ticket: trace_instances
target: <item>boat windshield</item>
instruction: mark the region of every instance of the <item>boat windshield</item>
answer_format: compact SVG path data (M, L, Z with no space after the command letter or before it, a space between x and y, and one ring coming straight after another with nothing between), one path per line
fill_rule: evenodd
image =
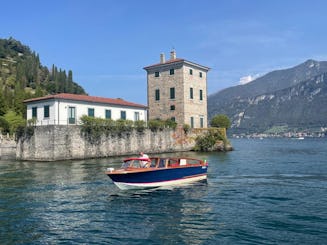
M141 168L145 167L148 162L147 160L141 159L127 159L129 160L125 160L122 165L121 168L130 168L128 167L133 168Z

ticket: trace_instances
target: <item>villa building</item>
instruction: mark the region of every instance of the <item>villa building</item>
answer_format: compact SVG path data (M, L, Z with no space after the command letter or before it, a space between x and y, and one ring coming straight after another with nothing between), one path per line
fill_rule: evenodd
M27 120L34 118L36 119L36 125L72 125L80 123L80 118L84 115L101 118L111 119L115 120L119 119L123 119L136 121L140 120L147 121L147 107L143 105L130 102L120 99L114 99L83 95L60 93L61 94L50 95L42 97L25 100L24 102L27 106Z
M180 125L187 124L194 128L206 128L208 123L207 120L207 73L210 68L180 58L176 58L176 53L173 49L170 54L170 59L166 62L164 54L160 54L160 63L144 67L147 72L147 90L149 114L149 119L160 119L164 120L171 119L175 121Z

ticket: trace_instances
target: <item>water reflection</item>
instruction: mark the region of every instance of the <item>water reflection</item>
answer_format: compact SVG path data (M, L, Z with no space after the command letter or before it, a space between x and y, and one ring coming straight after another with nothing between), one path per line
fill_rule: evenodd
M212 227L213 224L210 224L213 220L211 205L205 201L208 189L206 181L194 184L176 187L170 187L133 191L119 191L119 193L109 196L107 209L111 211L106 218L112 226L110 228L111 234L118 239L123 236L124 240L144 242L148 243L160 241L163 243L172 241L182 244L200 244L214 234L215 230L208 231L208 226Z

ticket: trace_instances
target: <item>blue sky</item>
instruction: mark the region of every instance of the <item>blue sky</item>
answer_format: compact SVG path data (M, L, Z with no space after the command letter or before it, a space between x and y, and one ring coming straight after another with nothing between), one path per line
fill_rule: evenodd
M212 94L224 88L237 85L273 70L291 67L310 59L327 60L327 1L323 0L276 0L272 1L258 0L169 0L162 1L148 0L60 0L54 1L35 0L1 1L0 28L0 38L15 38L39 54L42 64L51 67L53 63L59 68L73 71L74 80L82 86L90 95L114 98L118 97L137 103L146 104L146 73L143 67L159 62L160 53L165 53L167 58L172 48L176 50L177 58L183 58L210 67L208 78L208 93Z

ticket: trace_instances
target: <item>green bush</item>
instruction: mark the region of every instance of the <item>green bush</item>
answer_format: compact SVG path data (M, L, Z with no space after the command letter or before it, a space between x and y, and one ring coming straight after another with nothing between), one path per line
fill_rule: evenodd
M231 124L230 120L226 115L222 114L219 114L215 116L211 119L210 124L212 127L223 128L227 129L230 128Z
M164 129L165 125L163 121L158 119L154 119L156 120L150 120L148 124L148 126L151 131L155 131L162 130Z
M117 125L116 121L115 121L111 119L105 119L103 125L106 136L110 135L108 134L113 134L117 132Z
M95 118L84 115L84 116L81 117L81 121L82 125L81 126L81 130L85 137L87 137L90 142L93 143L99 143L100 139L101 139L101 135L105 132L105 128L104 119L99 118Z
M9 126L9 133L12 134L14 133L19 126L24 126L25 128L26 121L22 116L13 111L9 111L2 117L8 122Z
M10 131L10 126L7 120L2 116L0 116L0 127L1 133L9 133Z
M134 125L133 121L129 120L120 119L116 121L116 125L117 131L119 134L126 132L129 132L133 130L133 123Z
M205 134L197 137L196 140L196 145L194 149L196 151L200 151L205 152L213 150L214 145L215 147L216 142L220 140L224 142L225 146L227 142L227 139L221 134L219 130L210 130Z
M208 133L206 135L198 136L196 139L196 145L194 150L197 151L206 152L211 150L215 144L217 140L212 134Z
M106 119L90 117L85 115L80 118L81 124L81 131L88 140L92 143L99 143L102 135L116 134L129 133L133 130L137 130L139 132L143 132L146 128L146 123L143 121L136 121L134 122L130 120L126 120L120 119L115 121L111 119ZM155 119L157 120L150 120L147 127L153 131L163 130L165 128L170 128L174 129L177 127L177 123L171 120L162 121L164 120Z
M166 127L174 129L176 129L177 125L177 122L174 121L170 119L167 119L164 123Z
M34 134L34 126L26 126L20 125L16 128L15 134L15 138L16 142L18 142L20 138L23 141L27 139L30 139Z
M187 134L191 129L190 125L186 124L184 124L183 127L184 133Z
M137 120L139 121L135 121L134 124L135 129L139 132L143 132L145 130L146 126L146 125L145 121L141 120Z

